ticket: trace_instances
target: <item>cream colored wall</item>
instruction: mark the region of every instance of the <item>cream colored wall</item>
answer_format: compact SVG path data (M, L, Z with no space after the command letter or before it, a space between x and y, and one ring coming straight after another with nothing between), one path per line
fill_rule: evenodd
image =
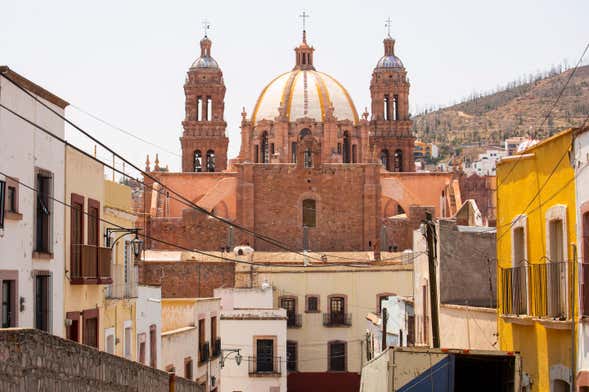
M388 392L389 390L390 379L388 371L389 365L389 350L385 350L365 365L362 369L360 387L360 392Z
M448 348L490 350L497 350L497 311L493 308L480 308L465 306L441 304L440 309L440 341L441 347Z
M190 357L193 362L193 379L196 374L198 357L198 345L195 343L198 342L198 332L197 327L187 327L179 330L168 332L164 332L161 337L162 341L162 365L165 371L170 366L174 366L176 375L182 377L186 377L184 365L184 359Z
M278 298L284 295L297 296L297 313L302 314L302 328L291 328L287 330L288 339L298 342L299 372L322 372L328 370L328 342L334 340L342 340L347 342L347 371L360 373L362 365L366 360L364 348L366 313L376 311L377 294L386 292L411 297L413 293L412 265L408 264L391 267L377 266L366 268L304 268L287 268L255 269L259 283L266 281L275 288L275 307L279 306ZM328 296L334 294L343 294L347 296L346 312L352 314L352 327L324 327L322 314L328 311ZM305 295L320 295L320 313L305 313Z
M194 308L197 300L193 298L180 298L178 299L162 299L162 331L165 332L184 327L193 326L197 325L197 321L194 314Z
M102 209L104 202L104 171L103 166L71 148L66 147L66 174L65 199L67 203L71 204L71 194L75 193L84 196L84 212L87 212L89 198L99 201ZM66 260L65 264L66 278L64 285L64 306L65 312L79 312L86 310L99 308L99 321L104 319L104 285L91 284L85 285L71 285L69 279L70 263L71 227L70 223L71 209L66 207L65 212L65 248ZM104 241L102 235L104 231L104 224L100 221L99 240L99 245L104 247ZM99 332L99 349L104 351L104 333ZM87 215L84 215L84 243L87 243ZM81 324L80 329L80 338L83 342L82 333L83 329Z

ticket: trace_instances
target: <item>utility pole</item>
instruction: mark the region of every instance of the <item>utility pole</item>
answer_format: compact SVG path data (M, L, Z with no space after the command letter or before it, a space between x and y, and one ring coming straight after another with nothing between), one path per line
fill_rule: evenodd
M424 222L426 229L427 253L428 257L429 277L430 298L431 320L433 344L433 348L440 348L439 325L438 303L437 290L437 277L435 261L436 257L435 243L436 241L436 234L435 225L433 221L431 212L426 212L426 218Z
M387 338L386 340L387 331L388 313L386 308L382 308L381 313L382 311L382 331L381 348L381 352L384 352L387 346Z

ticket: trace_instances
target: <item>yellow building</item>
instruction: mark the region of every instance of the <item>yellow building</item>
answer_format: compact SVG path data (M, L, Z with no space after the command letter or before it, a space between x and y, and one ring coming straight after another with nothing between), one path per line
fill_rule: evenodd
M573 273L577 274L573 260L571 243L575 242L575 210L574 173L569 161L572 133L568 130L551 137L519 154L504 158L497 164L497 235L498 281L498 327L500 350L520 351L523 359L524 385L527 391L568 391L571 380L571 357L572 353L571 330L571 301L574 306L574 313L578 316L578 304L571 292L575 286L570 284Z
M103 165L69 147L66 150L66 171L65 201L72 207L65 210L66 276L64 287L64 302L66 333L66 338L135 360L136 330L135 298L136 294L136 283L130 241L135 237L127 235L116 242L113 251L112 242L126 233L113 233L109 245L105 235L109 226L105 221L111 222L118 226L132 228L136 217L129 212L131 203L131 192L128 187L104 180L104 169Z
M113 249L111 268L112 284L105 287L105 303L101 330L103 331L105 343L104 350L131 360L137 360L136 319L137 277L136 267L134 261L133 242L135 235L120 228L134 228L136 217L132 210L131 204L132 200L130 187L110 181L104 180L104 210L105 226L105 235L110 237L108 245Z

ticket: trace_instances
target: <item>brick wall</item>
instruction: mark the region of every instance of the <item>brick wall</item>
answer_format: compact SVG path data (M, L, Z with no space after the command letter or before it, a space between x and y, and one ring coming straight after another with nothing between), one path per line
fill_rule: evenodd
M8 392L25 392L100 391L112 392L133 391L169 391L169 374L104 352L33 329L0 329L0 390ZM176 385L176 392L202 391L203 389L193 382L181 379Z
M212 297L214 288L225 287L233 287L235 282L235 268L233 263L225 262L203 262L182 261L178 262L139 262L139 284L150 285L161 285L162 293L162 298L181 298Z
M430 211L433 215L434 207L430 206L410 206L405 218L401 218L397 217L389 219L384 217L383 222L385 232L386 240L383 245L383 249L387 250L389 246L396 246L397 251L401 251L413 248L413 231L419 228L425 216L426 211Z

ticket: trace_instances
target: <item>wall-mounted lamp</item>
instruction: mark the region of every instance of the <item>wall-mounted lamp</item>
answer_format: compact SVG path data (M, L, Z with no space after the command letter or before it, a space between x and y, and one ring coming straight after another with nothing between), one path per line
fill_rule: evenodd
M139 256L141 252L143 241L138 238L138 234L139 228L106 228L104 236L105 240L106 247L113 248L116 242L128 234L135 234L135 238L131 242L133 253L135 257ZM117 238L111 243L111 233L124 233Z
M242 357L240 353L240 349L222 349L221 352L221 357L219 363L220 367L223 368L224 366L225 361L231 354L235 353L235 359L237 366L240 366L242 359Z

